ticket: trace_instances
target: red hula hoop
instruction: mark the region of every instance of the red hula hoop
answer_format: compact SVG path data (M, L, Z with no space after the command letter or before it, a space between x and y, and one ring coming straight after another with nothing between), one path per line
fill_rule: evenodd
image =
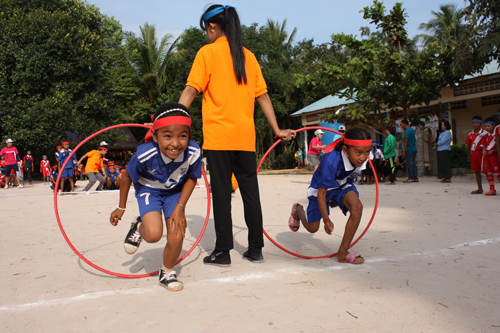
M63 237L69 246L79 258L92 267L106 274L118 277L127 278L140 278L153 276L158 274L159 271L143 274L123 274L110 271L103 268L93 263L83 256L73 245L67 236L60 220L57 202L57 194L62 173L59 174L56 180L54 195L54 207L56 219ZM92 134L77 145L72 151L61 168L63 171L71 158L81 146L91 139L100 134L109 130L122 127L141 127L150 129L151 126L140 124L121 124L108 127ZM206 186L208 199L207 208L207 214L203 228L199 236L193 245L176 263L176 265L188 256L198 244L204 234L208 223L210 211L211 201L209 186ZM202 174L207 185L208 181L205 173L202 167Z
M375 170L371 161L368 160L371 166L373 171L376 184L376 199L374 209L370 220L366 227L359 237L349 246L349 249L353 247L365 234L368 230L372 223L376 213L378 205L379 197L379 187L378 178ZM272 238L271 238L264 228L263 231L265 235L275 246L287 253L300 258L309 259L318 259L329 258L337 255L337 253L321 256L305 256L291 251L285 248L279 244ZM268 155L283 139L280 139L274 143L263 156L257 168L257 175L259 171L263 162ZM306 131L304 130L318 129L325 130L336 133L343 136L343 134L335 130L323 127L315 126L307 127L296 130L296 132Z

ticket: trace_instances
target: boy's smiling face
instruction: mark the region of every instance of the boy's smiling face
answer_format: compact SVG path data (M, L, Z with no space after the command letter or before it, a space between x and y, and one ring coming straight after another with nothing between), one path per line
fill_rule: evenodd
M66 151L69 147L69 144L63 144L63 147Z
M177 158L181 155L183 151L187 149L189 142L190 131L190 127L186 125L171 125L163 127L156 130L152 130L152 135L154 140L158 145L161 151L168 157L173 160Z
M369 157L371 146L355 146L347 147L345 144L342 148L342 149L344 153L349 159L352 164L356 167L361 167L363 164Z

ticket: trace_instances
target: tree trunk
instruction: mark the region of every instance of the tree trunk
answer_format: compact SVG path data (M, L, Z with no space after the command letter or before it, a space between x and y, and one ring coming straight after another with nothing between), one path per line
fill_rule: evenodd
M417 156L416 160L417 164L417 168L418 176L422 176L425 175L425 161L424 140L424 134L422 128L418 126L415 127L416 140L416 144L418 152L417 151Z

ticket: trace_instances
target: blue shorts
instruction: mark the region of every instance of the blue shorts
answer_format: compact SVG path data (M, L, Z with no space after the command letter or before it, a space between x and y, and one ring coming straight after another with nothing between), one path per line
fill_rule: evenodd
M139 210L141 218L145 215L150 212L155 211L161 212L163 209L163 213L165 220L170 217L179 200L181 192L175 192L171 194L163 194L153 193L145 191L140 192L135 194L139 206Z
M61 175L61 178L69 178L73 177L73 168L67 168L65 169L64 169Z
M344 215L346 215L348 211L347 207L343 204L343 200L346 194L350 191L355 191L359 198L359 193L354 185L347 183L342 186L341 188L328 191L327 190L326 199L328 214L330 213L330 209L329 202L331 200L341 209ZM307 198L309 201L306 209L308 222L316 222L321 221L322 217L318 204L317 197L311 196Z

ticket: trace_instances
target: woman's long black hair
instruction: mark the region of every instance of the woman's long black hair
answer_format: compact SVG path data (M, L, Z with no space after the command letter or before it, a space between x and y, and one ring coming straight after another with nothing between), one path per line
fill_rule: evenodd
M214 23L224 32L228 39L232 58L234 71L238 84L247 83L247 79L245 67L245 57L242 42L242 34L240 21L235 8L231 7L220 13L206 21L202 20L204 15L214 9L223 6L218 3L207 8L200 20L200 26L202 30L206 31L209 23Z
M356 127L350 129L345 132L345 138L355 140L371 140L372 138L369 132L362 128ZM346 145L345 145L343 141L341 141L336 145L335 150L337 151L341 151L344 144L348 149L349 147L350 146Z

